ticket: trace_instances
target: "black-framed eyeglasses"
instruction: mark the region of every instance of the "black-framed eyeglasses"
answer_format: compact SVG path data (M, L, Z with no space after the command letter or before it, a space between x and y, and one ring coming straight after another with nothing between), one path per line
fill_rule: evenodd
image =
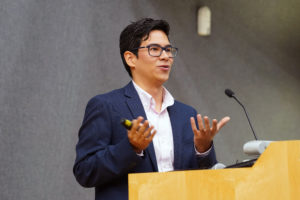
M162 52L165 51L169 58L173 58L177 55L178 49L179 48L173 47L171 45L164 47L161 46L157 44L149 44L151 45L143 46L136 48L135 48L131 50L135 50L143 48L148 48L148 53L150 56L157 57L161 56Z

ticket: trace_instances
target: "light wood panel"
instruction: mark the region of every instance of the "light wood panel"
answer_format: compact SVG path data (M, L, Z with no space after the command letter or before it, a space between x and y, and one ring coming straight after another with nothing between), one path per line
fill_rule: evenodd
M300 141L281 141L272 143L270 145L260 157L253 167L249 168L224 169L216 170L200 170L180 171L160 173L151 173L129 174L129 200L136 200L165 199L179 199L183 200L200 199L248 200L267 199L289 199L293 200L300 199Z

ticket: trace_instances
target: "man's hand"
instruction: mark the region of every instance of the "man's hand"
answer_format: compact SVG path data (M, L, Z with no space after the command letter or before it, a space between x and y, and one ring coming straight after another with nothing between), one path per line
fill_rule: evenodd
M204 125L202 118L200 114L198 114L197 117L198 124L199 130L197 128L196 123L194 117L190 118L192 129L194 133L194 140L195 148L196 148L198 152L202 153L207 151L211 146L214 137L218 132L230 119L230 117L225 117L220 121L219 122L215 119L212 120L212 126L210 126L209 118L206 116L204 116Z
M155 130L151 133L154 127L153 126L149 127L149 123L147 120L142 123L143 119L143 117L139 117L131 122L133 122L133 125L131 129L129 130L128 131L128 135L129 141L133 147L135 152L137 153L141 153L144 149L146 149L152 140L156 133L156 130Z

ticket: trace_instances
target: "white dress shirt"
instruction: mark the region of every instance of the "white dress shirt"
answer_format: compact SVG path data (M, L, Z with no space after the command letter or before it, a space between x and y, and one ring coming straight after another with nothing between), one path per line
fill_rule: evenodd
M174 152L173 137L172 128L168 111L167 112L167 107L174 105L174 99L173 97L166 88L163 88L163 100L160 113L155 110L156 102L152 96L141 88L133 81L132 81L135 88L139 96L146 114L149 124L154 126L154 128L157 132L153 139L153 143L157 162L158 170L159 172L174 171ZM195 154L199 156L205 156L210 152L211 148L209 150L203 153L199 153L195 148Z
M157 162L158 170L160 172L170 171L174 170L174 153L173 136L171 124L169 116L167 109L168 106L172 106L174 103L174 99L170 93L164 88L163 101L160 113L156 111L155 108L156 103L152 96L142 89L136 84L133 81L133 84L139 96L146 114L148 120L150 125L153 125L157 133L153 139L153 143Z

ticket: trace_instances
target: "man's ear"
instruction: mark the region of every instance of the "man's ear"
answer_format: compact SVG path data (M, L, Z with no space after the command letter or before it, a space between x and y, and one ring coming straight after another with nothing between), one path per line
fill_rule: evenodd
M134 68L136 66L136 62L137 58L135 54L129 51L125 51L124 53L124 57L126 62L129 67Z

